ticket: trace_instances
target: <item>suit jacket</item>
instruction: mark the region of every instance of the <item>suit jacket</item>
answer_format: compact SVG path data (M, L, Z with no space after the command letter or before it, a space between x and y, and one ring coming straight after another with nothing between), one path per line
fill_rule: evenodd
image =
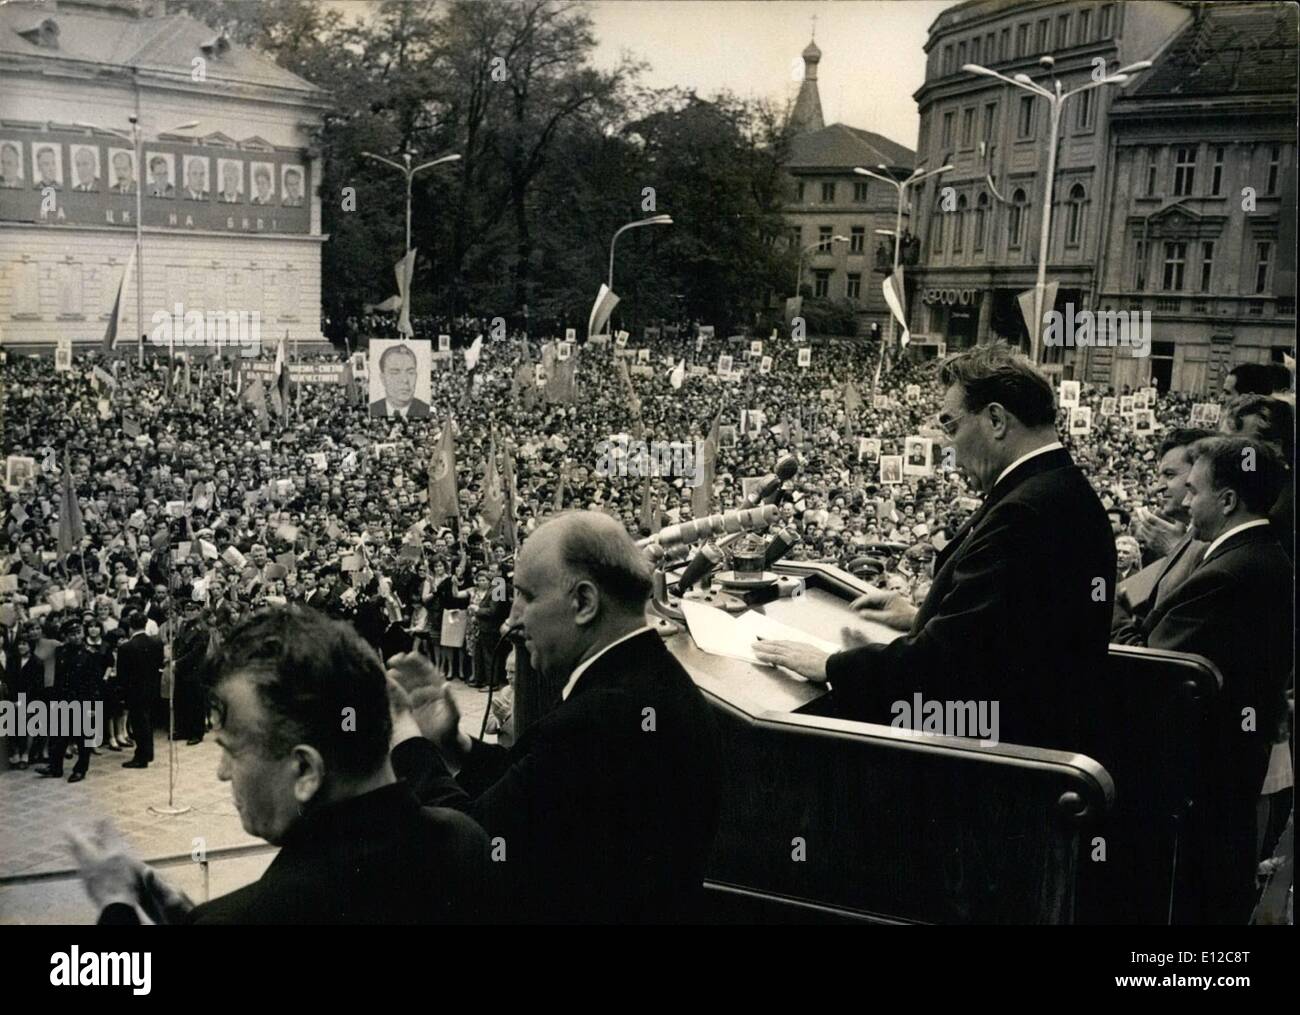
M693 917L719 814L719 764L715 730L707 702L656 632L645 632L610 649L584 672L567 699L524 732L512 750L476 742L457 778L452 779L435 747L420 738L407 740L393 749L394 772L411 782L421 800L465 810L505 845L506 862L493 864L493 872L505 879L505 911L512 920L553 922L636 922L685 920ZM644 729L648 707L653 709L654 731Z
M1128 590L1132 610L1126 609L1117 600L1112 621L1112 642L1123 644L1143 644L1144 640L1141 630L1141 621L1155 605L1163 602L1194 570L1208 546L1206 542L1192 539L1189 532L1178 542L1167 556L1158 559L1121 584L1121 588Z
M1211 852L1203 862L1213 889L1206 919L1244 922L1250 915L1256 855L1255 811L1278 724L1286 710L1285 691L1292 665L1292 607L1294 587L1290 562L1268 525L1236 533L1219 546L1141 624L1145 642L1150 647L1197 654L1212 660L1222 673L1225 685L1212 714L1211 753L1206 769L1212 777L1203 817L1211 831ZM1245 709L1253 709L1253 730L1243 730Z
M164 663L164 650L161 640L148 636L142 630L125 641L118 647L117 670L128 700L143 700L152 703L161 696L161 676Z
M429 404L418 399L412 399L407 412L407 418L427 418L430 414L430 408ZM384 417L388 415L386 398L370 403L369 415L373 417Z
M473 821L456 811L420 807L407 786L396 783L308 814L294 825L271 864L257 882L191 909L186 922L194 924L261 925L347 925L465 923L479 919L488 860L486 835ZM119 904L107 907L99 923L138 923L134 908Z
M891 703L920 692L926 700L999 701L1000 740L1042 747L1076 748L1082 735L1080 710L1070 704L1081 699L1090 678L1106 660L1115 587L1116 550L1106 514L1094 490L1065 449L1034 456L998 482L975 514L935 558L932 586L908 633L889 644L873 644L833 654L826 666L839 712L858 720L889 723Z
M99 654L88 650L83 644L64 644L57 649L55 659L55 693L50 697L81 701L94 701L103 697L103 677L104 671Z

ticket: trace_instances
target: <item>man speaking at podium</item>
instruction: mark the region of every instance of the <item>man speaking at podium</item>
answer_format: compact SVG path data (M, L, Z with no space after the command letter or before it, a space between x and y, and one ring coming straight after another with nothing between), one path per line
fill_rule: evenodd
M856 610L907 633L889 644L867 644L830 654L796 642L759 642L755 653L765 662L784 666L813 681L830 681L839 715L863 721L889 723L892 703L920 693L928 700L999 702L1002 742L1078 750L1080 706L1090 679L1106 663L1117 557L1109 523L1098 497L1057 437L1054 393L1048 380L1026 359L1000 342L958 354L945 362L939 373L946 390L938 422L955 451L957 465L985 495L983 504L936 557L931 589L919 610L888 594L872 592L853 603Z

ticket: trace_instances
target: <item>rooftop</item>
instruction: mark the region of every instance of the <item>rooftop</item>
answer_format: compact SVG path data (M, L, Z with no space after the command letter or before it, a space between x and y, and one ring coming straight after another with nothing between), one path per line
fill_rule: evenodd
M873 168L881 164L892 167L913 168L916 158L914 151L877 133L837 123L826 127L797 134L790 139L790 155L786 162L786 168L791 170L810 169L850 169L856 166Z

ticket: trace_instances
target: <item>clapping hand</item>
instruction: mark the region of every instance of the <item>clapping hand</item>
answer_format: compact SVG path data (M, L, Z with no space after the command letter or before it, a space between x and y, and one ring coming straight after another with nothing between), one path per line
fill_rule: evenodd
M100 820L92 832L68 830L68 844L77 864L82 881L93 903L100 909L118 903L141 907L147 915L158 924L178 922L194 906L188 897L165 884L150 867L129 854L125 842L109 820Z
M412 652L395 655L388 660L389 699L394 718L394 740L398 738L399 726L409 735L413 723L421 736L435 744L446 757L451 758L469 749L468 738L459 732L460 713L443 672L422 655Z
M1170 553L1185 533L1185 527L1178 523L1168 521L1159 515L1140 507L1135 515L1134 532L1140 543L1157 556L1165 556Z

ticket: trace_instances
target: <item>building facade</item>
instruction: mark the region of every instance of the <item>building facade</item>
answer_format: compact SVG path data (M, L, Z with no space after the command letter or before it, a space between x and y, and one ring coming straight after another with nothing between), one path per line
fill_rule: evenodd
M1297 8L1291 4L1244 3L1197 6L1190 24L1135 86L1111 106L1108 171L1113 181L1102 224L1104 248L1096 300L1105 308L1141 309L1152 314L1151 357L1141 360L1100 347L1076 353L1076 375L1095 382L1137 386L1151 382L1161 389L1217 393L1227 370L1242 362L1278 362L1295 347L1295 279L1297 64Z
M258 54L235 46L187 16L164 16L161 5L142 0L46 0L0 5L0 339L9 347L47 348L63 337L77 344L101 342L135 244L139 171L143 167L143 313L137 310L135 269L126 280L119 317L120 342L157 331L156 314L174 315L178 306L207 316L256 313L264 338L321 339L319 163L311 139L326 106L324 92ZM132 141L132 116L141 127L141 167Z
M790 119L790 154L784 167L789 175L789 199L784 209L790 246L802 254L797 278L791 278L791 289L798 282L805 296L852 301L859 333L865 333L874 322L884 332L889 315L880 284L892 267L892 238L877 234L878 229L894 230L898 208L897 193L890 185L853 173L856 166L899 178L909 175L915 163L914 152L878 134L843 124L824 125L818 88L820 50L813 41L803 52L804 76ZM905 231L910 217L904 212L903 221Z
M1033 80L1057 78L1067 91L1088 82L1098 66L1109 72L1155 54L1192 19L1186 6L1155 0L1143 3L1033 2L1026 0L971 0L944 11L929 29L925 83L915 94L920 116L917 158L930 167L952 165L952 170L925 182L915 196L922 261L908 281L909 321L919 340L940 338L950 350L1002 338L1028 349L1028 331L1016 295L1035 286L1049 133L1048 102L996 79L962 70L967 63L986 67L1008 77L1026 73ZM1055 307L1095 305L1108 190L1109 113L1119 89L1104 86L1078 94L1065 104L1060 125L1047 276L1059 283ZM1064 370L1067 350L1049 348L1043 358L1052 370Z

